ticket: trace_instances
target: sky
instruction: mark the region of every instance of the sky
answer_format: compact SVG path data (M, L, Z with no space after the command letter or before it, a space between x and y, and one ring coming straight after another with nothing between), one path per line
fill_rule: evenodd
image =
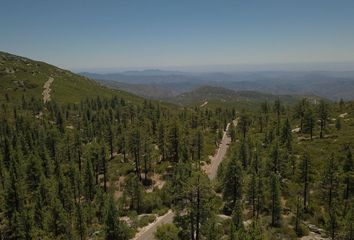
M87 0L83 1L75 0L1 0L0 29L0 50L42 61L64 68L76 71L112 72L120 70L146 69L147 68L195 70L206 71L248 69L302 69L325 70L329 69L354 70L354 0L139 0Z

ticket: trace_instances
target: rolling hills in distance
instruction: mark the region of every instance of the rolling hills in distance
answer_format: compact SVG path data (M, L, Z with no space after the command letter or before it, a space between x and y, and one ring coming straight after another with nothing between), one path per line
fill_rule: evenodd
M297 95L302 96L306 95L313 96L317 96L336 101L341 99L348 100L354 99L354 72L350 71L277 71L231 72L223 73L219 72L213 73L193 73L170 71L154 70L150 70L122 72L120 73L101 74L82 72L81 75L97 80L110 87L119 88L127 91L147 98L158 99L168 99L196 89L200 87L208 86L219 87L236 91L253 91L277 95Z

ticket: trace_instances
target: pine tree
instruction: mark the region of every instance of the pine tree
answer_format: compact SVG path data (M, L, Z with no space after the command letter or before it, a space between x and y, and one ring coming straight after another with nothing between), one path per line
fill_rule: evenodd
M339 178L338 173L338 167L336 163L335 162L335 158L333 153L332 153L326 162L322 180L322 190L324 199L327 203L327 208L328 212L332 211L333 203L337 195L338 179Z
M235 206L237 200L241 200L242 198L243 184L243 172L242 167L236 156L232 156L227 165L225 175L223 181L223 187L224 185L223 193L223 197L225 201L226 201L232 209L234 205Z
M265 127L269 126L268 125L268 118L269 120L268 114L269 110L269 106L267 101L266 101L262 103L261 106L261 112L265 117Z
M238 120L238 125L242 133L243 139L247 138L246 137L247 132L251 124L251 120L249 116L244 112L242 112Z
M305 119L307 110L309 106L308 100L305 98L304 98L295 106L294 111L295 109L295 115L294 113L295 118L300 119L300 129L301 133L302 133L304 129L303 128L304 125L306 120Z
M51 232L53 235L53 237L66 239L70 239L71 231L70 233L70 228L68 220L68 217L63 207L63 206L58 198L54 197L52 200L50 211L50 217L49 221L48 228Z
M84 240L86 238L87 224L86 214L81 202L78 202L76 205L76 228L78 233L80 237L80 240Z
M107 200L106 206L105 217L105 239L108 240L118 240L116 239L123 240L127 240L130 238L129 237L124 228L124 226L122 222L121 221L120 223L118 210L116 206L116 203L112 194L110 194Z
M5 167L8 168L9 168L11 160L12 152L12 147L10 143L10 141L6 135L4 142L3 151L3 158L2 162L3 162Z
M100 156L101 158L101 163L100 165L102 166L103 176L104 192L107 192L107 183L108 179L107 172L107 164L106 153L105 149L104 144L102 144Z
M257 220L253 220L251 226L250 230L249 228L247 234L249 240L261 240L263 239L262 234L262 229Z
M263 133L263 127L264 129L263 124L264 120L263 119L262 113L260 111L258 118L259 128L259 132L262 133Z
M10 226L16 221L19 223L20 212L24 210L25 192L25 183L23 177L22 168L16 160L19 160L17 155L10 164L9 177L5 185L5 204L4 208L6 216L9 222ZM16 228L12 230L16 235Z
M80 135L76 130L75 135L75 142L74 146L76 150L78 159L79 170L81 173L82 167L82 146L81 146L82 144Z
M232 214L232 221L235 226L237 230L243 229L243 209L242 202L241 200L237 200L235 203L235 205Z
M140 181L141 179L140 161L141 149L141 134L139 129L137 128L135 128L131 134L130 143L130 152L133 154L134 158L135 168L135 172Z
M258 192L257 185L257 176L255 171L254 169L251 173L251 178L248 187L247 195L248 201L252 209L252 218L254 218L256 217L257 207L256 209L257 199L257 190Z
M37 227L39 229L43 230L44 228L44 222L45 216L44 207L46 207L46 204L44 200L40 189L38 189L35 193L35 197L34 216L34 223ZM42 188L41 183L39 188Z
M123 155L123 162L126 162L127 158L127 142L125 134L122 134L121 138L120 139L120 153L124 154Z
M292 149L292 132L289 119L287 118L282 128L281 137L281 143L286 146L287 149L290 153Z
M327 229L329 232L331 239L336 239L337 231L339 223L338 224L338 219L337 214L335 208L336 207L332 207L329 211L328 215L328 222L326 224Z
M236 140L236 131L235 127L233 123L231 123L228 130L228 134L231 139L231 142L235 142Z
M345 189L344 198L345 200L349 200L353 195L354 190L353 186L354 182L353 180L354 174L354 164L351 150L349 145L348 145L344 147L345 155L343 168L344 178Z
M29 160L28 158L27 174L26 172L27 178L27 183L30 191L32 192L36 191L37 188L43 173L41 162L38 157L34 155L30 155Z
M309 187L310 183L312 180L312 167L311 160L308 154L306 152L302 158L302 161L300 167L299 166L300 174L300 179L301 183L303 186L303 207L304 211L307 211L308 210L309 200Z
M144 184L147 184L148 182L148 174L150 169L152 153L150 152L152 152L150 144L146 138L144 141L144 150L143 154L144 168Z
M313 111L309 108L307 108L304 115L304 120L303 132L311 134L310 135L310 139L312 140L313 136L313 130L315 126L315 122L313 114Z
M88 159L85 164L84 177L84 194L87 202L88 201L92 201L94 198L94 197L96 190L95 178L93 168L92 163L90 159Z
M165 126L162 122L159 124L158 131L158 144L159 150L161 154L161 159L163 162L166 158L166 133Z
M198 130L195 137L195 146L196 156L199 163L200 166L200 162L202 158L204 147L204 140L201 130Z
M137 176L133 174L130 174L127 176L126 183L124 190L126 194L130 199L130 209L136 210L139 214L141 211L141 210L143 199L143 187Z
M114 155L114 148L113 150L114 143L113 145L114 141L114 136L113 132L112 127L108 127L107 132L107 137L109 149L110 157L110 159L113 159Z
M256 181L257 186L256 187L258 191L257 190L256 197L256 214L257 220L259 216L264 207L265 201L264 179L263 178L261 175L258 175Z
M180 144L180 135L177 123L175 122L169 132L169 138L168 136L169 145L168 150L170 154L170 157L171 161L175 162L175 163L179 161Z
M318 107L318 111L320 122L320 138L323 138L323 132L326 126L326 123L329 115L328 104L323 101L325 100L321 100L319 105Z
M342 126L340 118L337 118L335 124L335 126L338 131L341 130Z
M274 106L274 110L276 114L277 120L277 130L276 132L278 137L280 134L280 123L281 107L281 102L279 98L279 96L276 101L275 99Z
M249 160L248 145L245 139L242 139L240 145L239 154L239 158L242 163L243 168L245 169L247 168L249 164Z
M280 192L280 188L279 177L274 173L272 173L270 181L271 187L270 185L271 199L271 218L272 216L271 225L274 227L279 227L281 223L281 211Z
M354 240L354 208L353 203L350 207L349 211L346 215L344 226L344 239L347 240Z
M295 232L296 232L299 237L300 235L300 226L302 213L302 209L300 197L297 197L296 204L295 221Z
M270 155L269 158L269 168L273 173L278 174L280 169L280 158L279 147L278 142L276 142L271 149Z

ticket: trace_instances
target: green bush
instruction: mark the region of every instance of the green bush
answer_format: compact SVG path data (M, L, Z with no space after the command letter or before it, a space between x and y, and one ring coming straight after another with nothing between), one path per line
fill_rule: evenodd
M150 193L145 194L144 198L143 207L143 212L148 213L153 213L151 212L155 209L160 209L162 205L162 201L158 194L154 192Z
M138 225L138 227L142 228L141 227L147 226L150 223L154 221L156 218L156 216L154 215L146 215L142 216L139 220Z
M173 224L166 224L159 226L156 231L155 236L157 240L176 240L180 239L178 237L179 229Z
M157 214L159 216L161 216L167 213L168 209L167 207L163 207L159 209L154 209L152 213Z
M299 225L298 229L296 233L298 237L307 236L309 233L309 231L307 227L303 224L299 224Z

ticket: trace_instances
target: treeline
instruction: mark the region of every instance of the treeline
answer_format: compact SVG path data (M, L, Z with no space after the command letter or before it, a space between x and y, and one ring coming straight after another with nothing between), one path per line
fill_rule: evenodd
M45 104L37 99L23 97L20 105L14 104L8 95L7 101L1 105L0 149L0 239L86 239L93 236L108 239L129 239L134 232L121 217L132 211L138 214L159 210L162 206L169 207L172 202L167 194L168 184L160 191L155 189L150 195L143 189L152 184L152 179L154 166L165 165L172 168L172 174L179 169L179 164L200 162L206 160L205 156L217 145L228 122L235 117L235 110L218 108L214 110L197 108L193 109L164 106L155 102L131 103L116 97L110 99L98 98L87 99L77 104L59 105L52 101ZM125 178L123 196L118 199L117 195L116 176L109 171L117 163L119 175ZM125 166L126 170L119 168Z

